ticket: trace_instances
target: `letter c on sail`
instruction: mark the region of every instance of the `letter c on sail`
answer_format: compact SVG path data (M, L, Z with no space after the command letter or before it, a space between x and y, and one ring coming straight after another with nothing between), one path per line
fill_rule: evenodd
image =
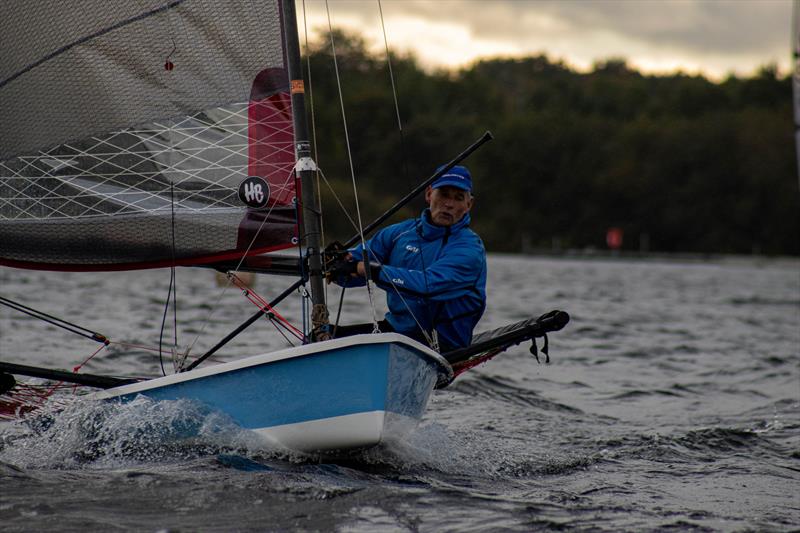
M257 209L263 208L267 205L270 195L270 190L268 182L259 176L249 176L239 185L238 192L238 196L241 201L249 207Z

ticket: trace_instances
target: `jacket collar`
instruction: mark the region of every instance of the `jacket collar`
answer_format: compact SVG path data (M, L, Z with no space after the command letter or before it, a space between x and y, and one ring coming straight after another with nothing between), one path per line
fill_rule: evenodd
M437 226L432 223L430 219L430 211L427 207L423 211L417 222L417 230L421 237L428 241L439 239L449 235L457 233L464 228L469 226L471 219L469 213L466 213L460 221L448 227Z

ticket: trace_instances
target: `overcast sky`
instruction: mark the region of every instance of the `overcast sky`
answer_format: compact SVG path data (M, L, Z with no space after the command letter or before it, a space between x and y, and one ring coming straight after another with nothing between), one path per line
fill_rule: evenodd
M784 73L790 72L792 0L381 0L389 47L396 51L412 50L426 67L456 67L468 64L479 57L520 56L544 53L552 59L560 59L577 69L589 69L596 60L624 57L633 66L647 72L668 72L678 70L720 78L731 72L747 76L764 64L777 63ZM357 30L378 50L384 50L383 38L377 0L328 0L333 26ZM304 0L308 27L327 30L328 20L324 0ZM298 0L298 21L303 26L303 0Z

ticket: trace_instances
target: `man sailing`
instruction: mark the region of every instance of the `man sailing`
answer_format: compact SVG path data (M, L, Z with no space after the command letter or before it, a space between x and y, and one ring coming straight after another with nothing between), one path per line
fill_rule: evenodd
M370 277L379 287L387 292L388 311L378 327L383 332L395 331L430 345L442 353L470 345L473 330L485 310L486 256L482 240L470 228L470 211L474 202L470 172L463 166L455 166L430 185L425 192L427 207L419 217L384 228L368 241ZM359 245L329 271L329 278L344 286L360 286L366 283L366 271L363 246ZM336 337L372 332L372 323L337 327Z

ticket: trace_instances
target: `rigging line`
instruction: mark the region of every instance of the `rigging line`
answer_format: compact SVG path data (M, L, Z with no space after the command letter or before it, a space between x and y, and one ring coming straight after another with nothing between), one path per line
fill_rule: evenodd
M270 322L275 326L275 328L278 332L291 347L295 347L294 343L291 341L278 325L274 319L270 318Z
M435 350L438 351L438 336L436 333L434 318L430 310L430 306L425 306L425 310L431 326L431 337L429 338L426 332L423 329L423 334L432 346L435 344ZM424 257L422 237L419 231L417 231L417 239L420 249L420 257L422 264L422 270L426 291L430 290L427 274L427 268ZM440 254L444 246L442 246L439 251L436 258L434 258L434 263L438 258L438 254ZM449 235L449 227L448 231L447 235Z
M173 304L173 335L172 358L174 363L177 356L178 345L177 330L177 283L175 263L176 239L175 211L174 190L174 182L171 182L170 189L171 221L172 242L171 245L172 260L171 271L171 280Z
M169 191L171 240L170 245L171 258L170 271L170 280L159 337L159 358L162 375L166 375L163 363L163 338L167 316L170 304L170 297L172 297L173 306L173 342L171 352L171 358L174 370L177 366L178 357L177 334L177 286L175 261L176 263L176 229L175 206L175 181L178 176L171 176L165 172L165 178L169 181L170 187ZM174 133L175 121L170 121L167 129L168 145L166 152L166 158L169 163L168 170L175 171L172 156L174 152Z
M394 281L390 278L389 282L392 287L395 291L399 297L401 301L420 330L428 343L431 347L434 344L433 339L423 327L412 310L404 297L402 293L398 288ZM384 266L376 256L375 258L379 265ZM369 253L372 253L370 249Z
M209 311L198 333L184 352L177 368L183 370L186 360L201 336L202 336L214 313L225 294L231 286L230 278L225 286L221 290L214 304ZM273 202L255 233L248 246L241 256L236 266L233 270L235 271L239 269L245 260L257 239L275 207L277 206L277 202ZM284 188L289 181L295 179L295 170L293 169L287 181L283 184Z
M128 343L123 341L110 341L108 345L112 345L119 346L125 348L132 349L136 349L148 352L152 352L156 356L160 349L156 346L150 346L132 343ZM187 354L179 353L178 355L182 356ZM218 360L212 357L211 360Z
M86 358L79 364L73 368L73 373L78 373L83 366L85 365L101 351L106 348L107 345L104 344L94 352Z
M302 324L303 344L308 343L311 336L311 317L308 304L310 297L309 293L304 290L298 290L300 301ZM303 283L310 279L307 270L307 264L304 260L303 248L300 244L306 240L305 227L303 226L304 235L300 235L301 226L298 222L297 227L297 244L298 262L300 274L300 281ZM302 220L301 211L301 203L295 193L294 203L295 215L298 221ZM296 170L293 174L295 179L295 190L296 192L300 180Z
M295 336L302 338L302 332L288 321L263 298L256 292L245 284L239 277L232 273L227 273L230 279L244 294L247 299L262 310L266 312L270 319L275 318L284 324L287 329L291 330Z
M264 316L264 311L260 310L253 315L204 354L195 359L190 365L180 371L189 371L195 368L205 360L212 356L213 354L260 318ZM271 307L275 306L294 291L303 285L304 280L300 279L291 285L278 296L269 302Z
M267 314L268 319L277 327L290 334L294 337L301 342L303 342L305 338L302 332L297 332L295 328L291 324L287 322L275 312L271 312Z
M343 286L341 289L341 291L338 308L336 318L332 332L332 336L336 339L336 335L343 305L344 296L346 288Z
M159 338L158 351L159 359L162 375L166 376L166 373L163 362L163 336L165 328L166 320L168 313L170 298L172 292L174 280L174 270L170 277L168 292L164 308L160 330Z
M394 101L398 126L398 127L402 133L402 125L399 108L395 80L391 60L390 51L388 43L387 33L385 27L384 18L382 10L381 0L377 1L379 10L381 23L385 46L388 66Z
M311 122L311 131L312 143L314 151L315 171L317 194L317 211L319 215L320 231L321 242L324 244L326 240L324 222L321 193L319 162L319 157L316 133L316 126L313 91L310 47L308 43L307 14L305 0L302 1L303 12L304 36L305 45L307 69L309 106ZM325 289L325 299L328 300L328 287L326 284Z
M42 312L6 298L0 296L0 304L25 314L76 334L104 344L110 343L109 339L101 334L49 314Z
M360 230L359 229L358 224L353 219L348 211L343 204L341 200L335 191L322 170L320 168L319 172L323 180L346 217L356 231Z
M381 0L378 0L378 5L386 52L387 61L392 89L392 93L395 107L397 121L401 144L401 158L403 165L404 178L407 183L409 180L409 176L403 130L396 87L387 35L382 8Z
M409 175L403 129L399 106L399 102L393 70L389 45L384 19L381 0L377 0L385 46L387 62L391 84L394 103L401 146L401 158L403 166L404 181L409 182ZM428 343L438 351L438 342L433 342L436 339L434 327L430 337L421 325L398 289L392 281L392 286L416 323ZM422 266L422 270L427 290L428 286L428 282L424 257L421 252ZM432 329L434 326L432 318L430 321Z
M351 177L355 199L356 212L362 246L366 254L364 259L366 279L366 286L373 317L374 332L378 332L378 323L374 301L371 286L371 275L369 267L369 253L367 249L364 235L356 182L353 163L345 110L343 99L343 95L333 32L330 12L328 0L325 1L326 7L335 72L343 123Z
M302 322L303 343L306 344L311 335L311 330L309 326L311 319L308 303L310 296L307 291L298 291L300 302ZM304 235L300 236L300 223L297 226L297 240L298 244L297 248L298 258L298 262L301 280L308 280L307 264L304 260L303 248L300 243L305 241L307 236L305 233L305 227L303 227ZM298 221L302 220L301 213L301 204L296 194L294 203L295 211L295 215ZM300 180L295 171L295 191Z

